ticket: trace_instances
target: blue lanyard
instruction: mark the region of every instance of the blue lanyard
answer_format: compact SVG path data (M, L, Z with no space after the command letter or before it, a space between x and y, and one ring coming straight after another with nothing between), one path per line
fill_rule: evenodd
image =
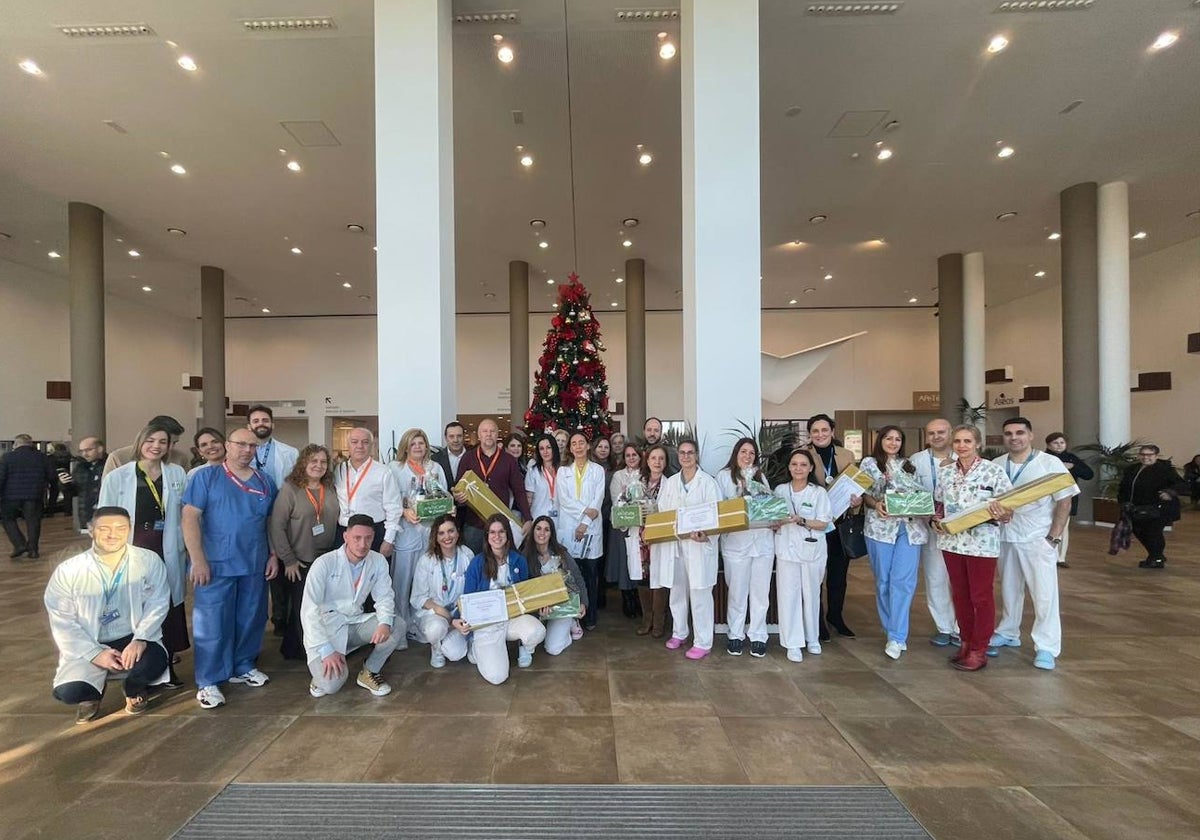
M1014 476L1011 470L1011 457L1005 461L1005 470L1010 482L1014 487L1017 486L1017 481L1024 470L1036 457L1038 453L1032 450L1030 455L1017 471Z
M937 472L939 468L935 460L932 450L926 450L929 457L932 482L932 491L936 492L937 482Z
M112 601L123 579L127 563L127 557L122 559L117 570L112 579L111 586L104 585L102 576L102 586L106 609Z

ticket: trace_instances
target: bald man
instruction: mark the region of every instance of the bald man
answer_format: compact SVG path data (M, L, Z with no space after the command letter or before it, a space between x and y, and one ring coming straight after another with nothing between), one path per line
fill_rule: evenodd
M479 445L464 455L460 461L454 480L456 484L468 470L475 472L492 490L500 501L519 511L525 524L526 533L532 517L522 475L517 460L499 445L499 431L497 423L491 419L484 419L478 426ZM467 506L465 494L455 493L455 499L463 511L463 542L477 554L482 552L485 534L483 519Z
M925 584L927 605L937 631L930 639L931 644L941 647L959 643L958 630L951 596L947 569L936 540L930 539L921 549L920 561ZM924 488L931 493L936 490L938 465L954 457L950 444L952 424L943 417L929 422L925 428L926 449L913 455L911 459L917 470L917 476Z

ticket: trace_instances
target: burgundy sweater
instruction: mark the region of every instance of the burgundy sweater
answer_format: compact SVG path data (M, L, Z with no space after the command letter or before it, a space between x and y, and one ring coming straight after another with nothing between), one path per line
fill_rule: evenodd
M468 470L474 471L490 488L503 503L507 503L511 497L514 501L513 507L528 522L532 517L522 475L517 460L501 448L497 448L498 456L494 467L486 477L480 463L481 450L477 447L464 454L459 463L458 470L454 480L456 484ZM484 529L485 522L469 507L461 506L464 511L463 525ZM486 462L490 465L492 459L484 456Z

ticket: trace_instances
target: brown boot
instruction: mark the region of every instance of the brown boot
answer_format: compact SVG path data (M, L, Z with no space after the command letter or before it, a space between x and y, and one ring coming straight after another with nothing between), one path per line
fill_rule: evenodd
M669 589L665 588L652 589L652 622L651 635L655 638L662 638L665 633L665 620L669 596Z
M652 590L646 587L637 587L637 593L642 610L642 621L636 632L640 637L649 634L652 628L653 614L653 599Z

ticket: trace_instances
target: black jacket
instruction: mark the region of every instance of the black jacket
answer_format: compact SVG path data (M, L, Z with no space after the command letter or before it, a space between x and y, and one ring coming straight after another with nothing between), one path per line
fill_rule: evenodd
M0 498L6 501L31 501L45 500L48 490L52 490L53 498L57 496L59 482L56 470L48 457L31 446L20 446L8 453L0 462Z
M80 522L85 524L89 521L98 501L105 463L104 459L92 462L79 458L74 464L72 470L72 478L78 494Z
M1074 453L1067 451L1056 453L1046 450L1047 454L1055 455L1066 464L1074 466L1068 468L1071 474L1075 478L1077 483L1094 479L1094 471L1084 460ZM1072 496L1070 516L1076 516L1078 507L1079 494Z
M1123 475L1118 491L1118 503L1137 506L1144 505L1160 505L1164 511L1164 517L1171 521L1179 518L1178 513L1179 506L1177 498L1173 498L1172 503L1165 502L1158 497L1159 492L1168 491L1174 496L1180 492L1183 482L1169 461L1159 460L1149 466L1134 464L1127 468Z

